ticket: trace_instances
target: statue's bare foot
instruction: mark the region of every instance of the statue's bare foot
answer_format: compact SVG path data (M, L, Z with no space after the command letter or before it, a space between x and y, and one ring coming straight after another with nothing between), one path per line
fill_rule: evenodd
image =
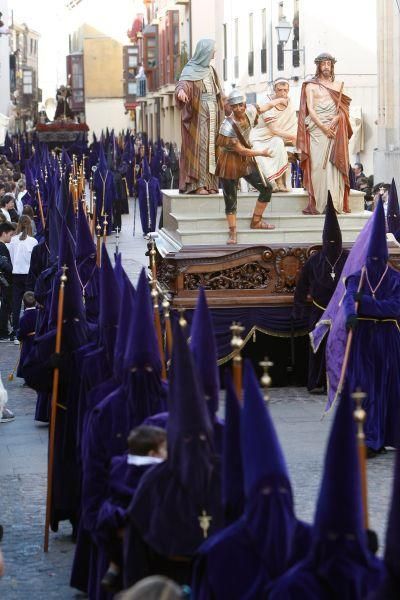
M217 194L219 193L218 190L214 189L210 189L208 190L209 194Z
M278 190L279 192L283 192L286 193L290 191L286 186L278 186Z
M207 191L204 187L203 187L196 189L194 193L198 195L209 195L208 189Z
M305 215L318 215L321 213L314 208L308 206L308 207L301 212Z

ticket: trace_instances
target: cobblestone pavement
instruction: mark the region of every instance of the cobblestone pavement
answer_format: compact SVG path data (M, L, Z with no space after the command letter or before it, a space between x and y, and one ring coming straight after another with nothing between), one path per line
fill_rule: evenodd
M0 344L0 371L9 394L9 407L16 413L16 421L0 425L0 522L4 528L4 539L2 545L6 566L5 576L0 580L0 599L8 600L56 598L60 600L83 597L69 587L69 578L74 549L71 539L71 526L67 523L62 524L58 533L51 533L49 553L43 554L46 477L47 429L34 425L35 394L29 388L23 387L20 378L7 383L7 376L12 370L18 357L18 347L11 344ZM321 421L324 398L311 396L302 388L273 388L270 393L271 399L270 406L288 462L294 489L297 515L308 521L312 519L318 490L326 442L331 420L330 414ZM370 526L378 532L379 538L383 543L387 511L391 488L394 452L368 462ZM142 264L148 263L144 257L145 243L141 237L130 238L132 216L128 227L126 226L120 242L124 265L128 265L131 278L135 280ZM113 249L113 243L110 239L109 248Z

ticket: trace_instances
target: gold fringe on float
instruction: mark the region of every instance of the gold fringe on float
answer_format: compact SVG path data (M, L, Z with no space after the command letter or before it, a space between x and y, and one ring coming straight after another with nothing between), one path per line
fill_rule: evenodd
M292 337L292 332L278 333L274 331L256 326L253 326L249 331L245 338L244 338L242 346L238 349L234 350L227 355L223 357L217 361L218 366L225 364L227 362L236 356L244 347L253 335L253 341L255 341L256 331L273 337L288 338ZM299 330L293 333L293 337L301 337L308 334L308 330Z

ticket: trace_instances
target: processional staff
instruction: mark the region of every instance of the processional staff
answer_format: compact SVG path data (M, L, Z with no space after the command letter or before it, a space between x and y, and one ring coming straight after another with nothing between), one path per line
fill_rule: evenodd
M367 474L366 462L367 456L365 441L364 426L366 418L366 412L362 407L362 403L366 396L359 388L351 395L356 405L354 412L354 419L357 425L357 440L360 469L361 487L363 510L363 518L365 530L368 530L369 526L368 505L368 497Z
M233 350L234 354L233 359L233 381L238 399L241 401L242 397L242 364L241 349L243 345L243 339L241 338L241 334L244 330L240 323L233 322L230 328L232 333L231 346Z
M98 219L97 218L96 235L97 238L96 243L96 262L98 267L100 268L101 264L101 227Z
M152 276L151 281L151 296L153 300L153 304L154 320L158 343L161 361L162 371L162 378L167 379L165 360L165 356L163 344L163 339L159 309L157 284L156 271L156 264L155 259L156 253L154 240L151 240L149 254L150 268Z
M54 460L55 429L59 387L59 365L54 367L53 376L53 380L51 404L50 426L49 433L48 467L47 486L46 512L45 523L44 546L44 552L48 552L49 538L49 532L52 498ZM62 274L60 278L60 284L58 298L57 324L55 346L55 356L59 357L61 349L62 331L64 303L64 290L67 279L66 272L67 268L65 264L62 268Z
M39 208L39 212L43 230L45 229L45 220L43 210L43 206L41 197L40 188L38 180L36 180L36 188L38 204Z
M347 369L353 337L353 329L350 329L347 339L344 357L342 367L340 378L337 390L339 396L342 391L343 386ZM363 285L366 269L365 264L362 269L359 283L357 291L357 297L360 293ZM357 315L360 302L357 299L355 302L355 314Z
M264 401L267 402L269 401L269 389L271 385L272 381L269 372L269 368L273 366L273 363L265 356L264 360L259 362L259 364L263 370L263 374L260 381L263 389L263 393Z
M169 358L171 358L172 354L173 339L171 323L170 314L170 303L167 297L165 295L162 302L162 308L163 308L165 328L166 342L167 353Z

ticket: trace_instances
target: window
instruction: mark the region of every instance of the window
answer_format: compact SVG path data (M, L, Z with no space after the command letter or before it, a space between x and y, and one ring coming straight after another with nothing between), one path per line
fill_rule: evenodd
M223 26L223 77L224 81L227 81L227 26L225 23Z
M137 83L132 81L129 81L128 84L128 94L129 96L133 96L137 95Z
M239 77L239 20L237 17L234 21L234 48L235 52L234 59L234 77L237 78Z
M249 13L249 42L248 65L248 75L250 76L254 76L254 51L253 28L253 13Z
M83 59L82 54L73 54L67 56L67 74L70 81L71 89L71 94L70 105L72 110L77 112L84 110L84 82Z
M266 13L266 9L262 9L261 14L261 73L264 74L267 72L267 32Z
M33 92L33 90L32 71L27 70L23 70L23 94L31 95Z
M30 54L33 55L33 51L34 41L31 37L30 39Z

